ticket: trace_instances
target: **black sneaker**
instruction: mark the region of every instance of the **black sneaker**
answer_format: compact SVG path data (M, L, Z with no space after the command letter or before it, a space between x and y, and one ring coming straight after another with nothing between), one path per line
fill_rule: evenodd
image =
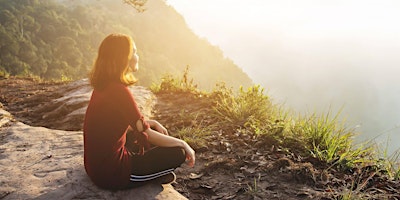
M155 183L160 184L170 184L176 181L176 176L174 172L171 172L167 174L162 176L155 179L154 180Z

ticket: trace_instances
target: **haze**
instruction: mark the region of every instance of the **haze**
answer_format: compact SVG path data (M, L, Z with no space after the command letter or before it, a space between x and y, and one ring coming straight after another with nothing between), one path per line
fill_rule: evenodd
M400 70L400 2L395 0L370 1L366 0L294 0L290 1L254 0L243 1L233 0L167 0L167 2L183 15L188 24L196 34L209 40L212 44L216 45L251 77L255 83L263 86L276 103L282 103L299 113L327 112L330 108L334 114L342 109L340 116L347 121L348 127L355 127L361 134L357 139L361 141L373 139L384 148L388 145L388 152L392 153L400 148L399 140L400 136L400 85L397 77Z

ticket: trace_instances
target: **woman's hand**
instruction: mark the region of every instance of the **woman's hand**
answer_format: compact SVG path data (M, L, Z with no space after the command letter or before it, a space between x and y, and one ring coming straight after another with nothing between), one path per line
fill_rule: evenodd
M183 142L183 149L185 150L186 156L186 161L190 167L193 167L195 163L195 152L184 140Z
M156 146L167 147L181 147L185 151L186 159L187 164L191 167L193 167L195 163L195 151L183 140L167 135L164 134L158 131L157 131L150 128L145 131L148 135L148 139L150 143ZM150 125L153 123L151 122L148 124Z
M157 131L166 135L170 135L168 134L168 130L161 124L159 122L155 120L147 120L147 122L150 126L151 127L155 129Z

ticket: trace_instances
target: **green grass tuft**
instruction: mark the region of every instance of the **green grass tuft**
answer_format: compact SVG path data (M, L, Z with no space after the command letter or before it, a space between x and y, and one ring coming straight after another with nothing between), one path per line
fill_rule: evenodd
M226 87L220 88L219 92L215 95L216 101L214 108L215 114L221 124L230 124L237 128L247 128L258 134L261 133L266 125L271 123L271 119L274 114L273 107L269 97L264 94L264 89L258 85L250 87L246 90L241 86L237 95L234 94L232 90L227 89Z
M189 78L189 66L187 66L184 71L182 78L178 78L172 75L168 74L164 75L164 76L161 80L161 82L157 84L153 84L150 88L151 91L155 93L168 92L175 92L192 93L196 93L200 94L203 92L200 92L196 84L195 85L193 79Z
M338 114L332 117L331 116L330 111L326 114L321 116L314 114L308 117L301 116L296 119L295 124L292 128L292 133L302 139L306 148L315 157L330 163L334 162L351 166L359 162L362 162L364 158L370 155L370 149L363 146L365 145L361 145L355 147L353 139L356 135L353 131L346 128L343 123L338 123Z

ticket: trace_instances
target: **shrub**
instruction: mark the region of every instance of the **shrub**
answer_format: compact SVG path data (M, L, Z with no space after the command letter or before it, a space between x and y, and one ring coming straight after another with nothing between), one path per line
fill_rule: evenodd
M331 117L329 111L326 115L318 116L315 113L308 117L302 116L296 119L295 124L291 129L292 134L301 139L305 146L305 147L313 156L329 163L339 164L343 166L351 166L357 163L365 162L368 157L371 153L370 148L365 148L362 144L355 148L353 138L356 134L351 130L346 129L343 123L338 123L338 115Z
M189 79L189 66L187 66L184 71L182 78L177 78L169 74L164 75L164 76L159 84L153 84L150 88L154 93L173 92L178 92L191 93L195 94L200 93L199 89L198 89L196 84L193 83L193 79Z
M247 128L251 129L254 133L260 133L264 130L266 125L270 123L274 115L273 107L270 101L269 97L264 94L264 89L258 85L250 87L246 90L242 87L240 87L238 94L234 95L233 91L229 89L222 85L219 91L212 95L216 97L216 102L214 107L215 115L219 119L220 123L230 124L237 128Z

